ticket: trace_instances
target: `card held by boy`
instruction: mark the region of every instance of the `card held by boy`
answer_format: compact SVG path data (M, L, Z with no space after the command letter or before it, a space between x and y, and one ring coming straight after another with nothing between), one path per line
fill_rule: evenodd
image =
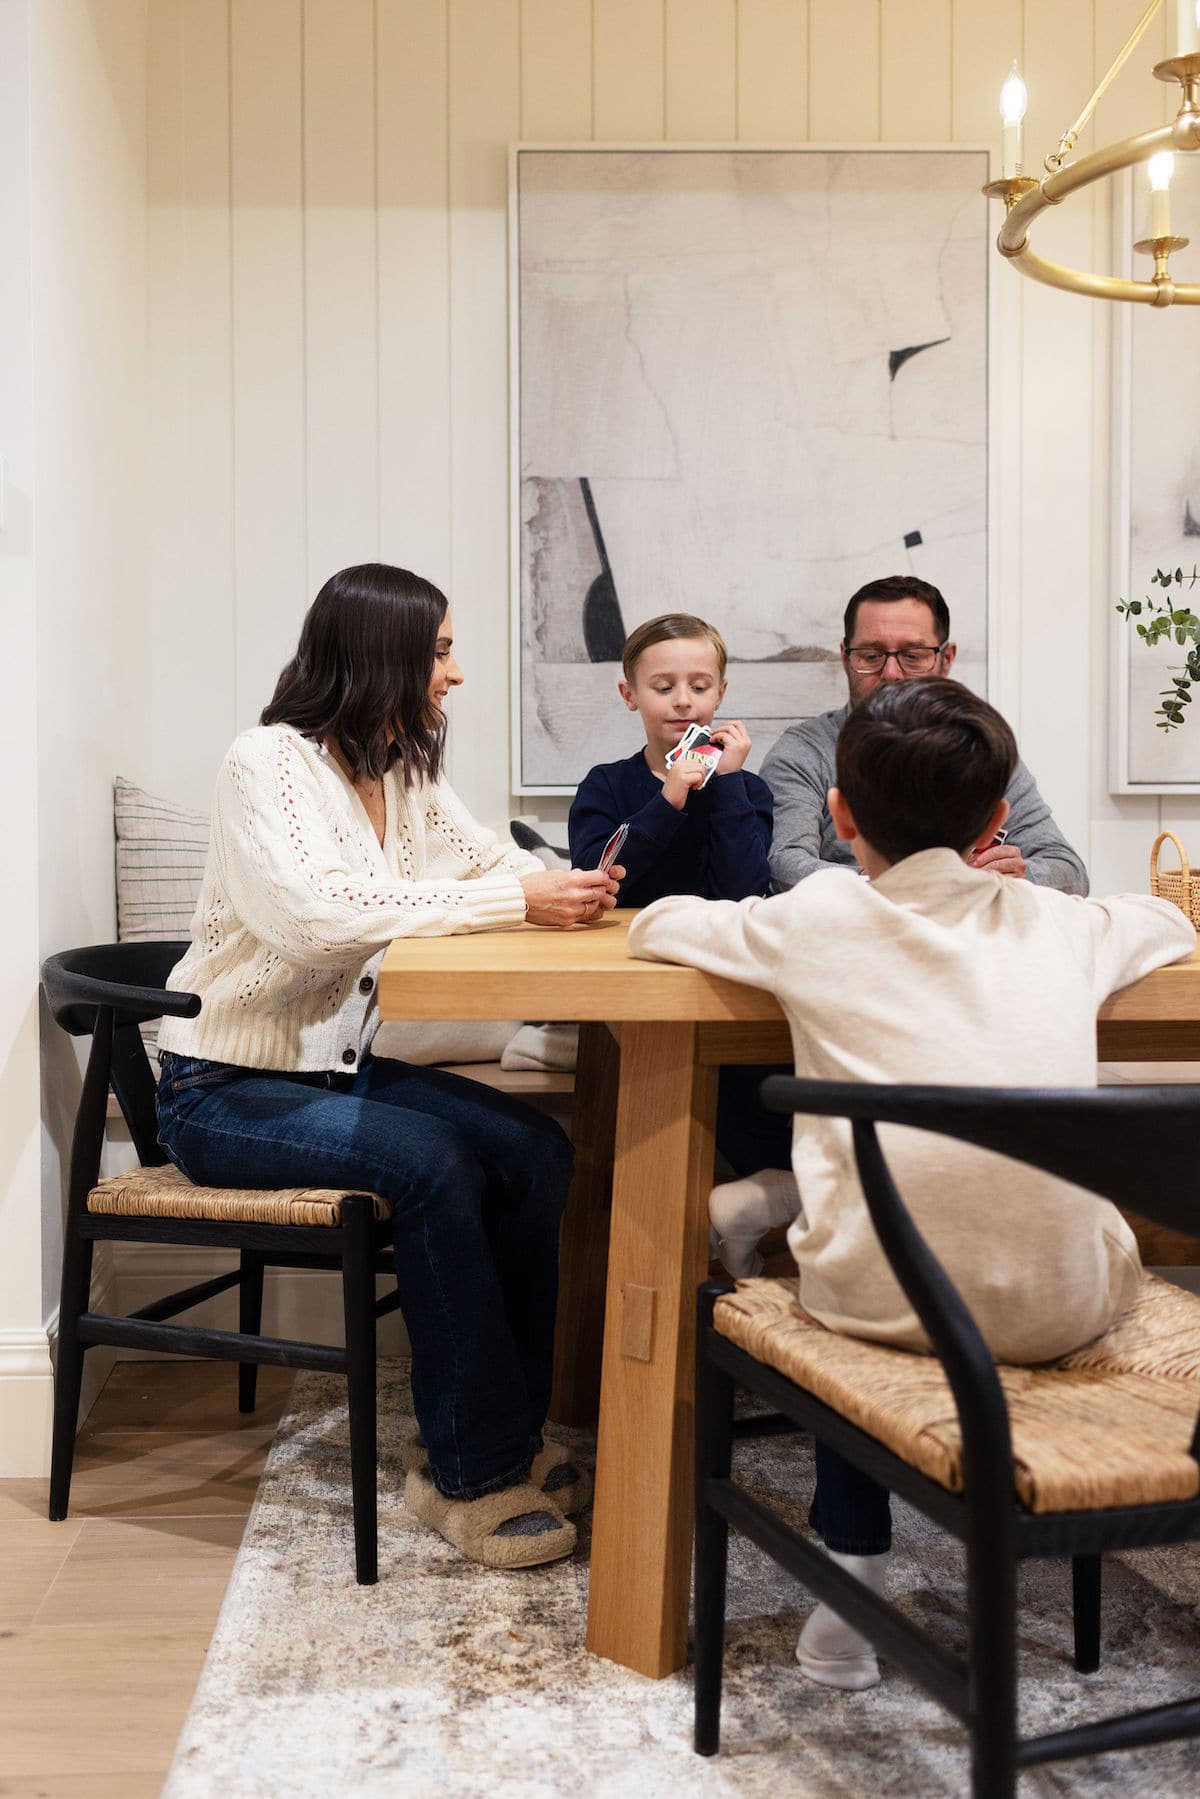
M667 753L664 760L668 769L681 760L703 766L705 770L704 779L700 784L701 790L715 774L721 751L720 746L712 742L709 728L700 724L690 724L677 745Z

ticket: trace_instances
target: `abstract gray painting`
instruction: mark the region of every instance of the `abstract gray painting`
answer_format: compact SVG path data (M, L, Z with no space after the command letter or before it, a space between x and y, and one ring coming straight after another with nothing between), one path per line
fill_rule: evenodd
M842 702L845 687L837 655L845 599L868 578L909 571L938 584L951 605L963 679L982 688L987 658L987 287L989 242L986 154L974 150L519 150L511 209L516 308L517 686L514 783L518 792L570 791L592 763L630 753L641 739L615 691L622 638L643 620L674 609L699 613L723 631L732 657L725 715L744 718L754 739L753 768L784 725Z

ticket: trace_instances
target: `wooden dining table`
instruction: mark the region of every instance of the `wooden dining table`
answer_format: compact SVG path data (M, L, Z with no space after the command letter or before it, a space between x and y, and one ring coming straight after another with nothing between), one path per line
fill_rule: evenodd
M664 1676L686 1661L692 1522L693 1369L696 1289L709 1270L707 1200L712 1183L718 1069L722 1064L791 1062L791 1042L784 1018L772 995L689 967L636 960L627 949L631 911L615 910L594 924L562 932L525 925L509 931L393 941L378 979L382 1019L524 1019L581 1021L575 1104L576 1175L563 1227L553 1419L572 1424L591 1422L599 1398L597 1465L586 1643L590 1650L649 1676ZM1112 995L1098 1015L1098 1056L1105 1061L1200 1060L1200 953Z

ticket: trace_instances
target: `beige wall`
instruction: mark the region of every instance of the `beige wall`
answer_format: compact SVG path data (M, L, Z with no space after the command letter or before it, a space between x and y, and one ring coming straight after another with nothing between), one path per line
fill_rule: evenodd
M510 140L998 141L998 85L1018 53L1031 85L1027 143L1049 149L1132 24L1129 0L685 0L231 0L155 0L150 55L150 288L155 669L163 683L144 756L159 786L202 804L228 737L255 717L291 644L307 599L338 565L376 556L411 564L449 588L469 683L455 699L452 767L466 798L489 820L508 814L508 545L505 203ZM1099 888L1142 883L1158 802L1107 797L1107 649L1113 587L1109 571L1109 316L1104 308L1025 284L996 260L993 270L993 461L998 580L993 622L993 688L1063 825L1090 859ZM1103 137L1157 119L1165 93L1147 75L1160 44L1151 36L1099 112ZM1107 193L1047 221L1042 240L1083 261L1108 258ZM1169 822L1189 824L1197 802L1172 801ZM184 666L194 677L177 697L167 683ZM545 799L521 803L560 816L565 803Z
M111 780L139 733L142 688L137 665L145 645L145 166L146 0L14 0L0 9L0 203L5 331L0 347L0 450L7 472L6 524L0 534L0 586L5 618L3 731L9 854L2 901L5 955L0 1005L0 1475L44 1469L50 1410L48 1335L57 1304L64 1161L79 1080L70 1042L47 1020L38 1045L37 972L42 955L113 935Z

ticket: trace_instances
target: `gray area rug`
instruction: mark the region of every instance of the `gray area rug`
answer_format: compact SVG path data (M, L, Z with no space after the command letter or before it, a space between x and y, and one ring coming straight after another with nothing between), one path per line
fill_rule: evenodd
M404 1512L398 1448L411 1423L404 1366L381 1368L380 1581L373 1589L354 1584L343 1385L331 1376L299 1375L290 1414L281 1422L199 1686L164 1791L165 1799L328 1799L350 1794L521 1799L553 1795L663 1799L682 1793L817 1796L961 1796L969 1790L964 1738L949 1716L886 1664L884 1684L865 1694L830 1693L802 1679L792 1656L809 1597L744 1539L732 1539L722 1754L707 1762L691 1753L691 1671L655 1683L588 1655L583 1646L587 1590L587 1519L576 1558L541 1570L504 1574L476 1568ZM1106 1563L1103 1668L1085 1680L1071 1668L1069 1567L1064 1561L1028 1564L1022 1579L1022 1729L1031 1733L1106 1712L1172 1700L1200 1690L1200 1550L1187 1546L1115 1557ZM1183 1795L1200 1793L1200 1742L1062 1764L1022 1776L1021 1795ZM908 1613L960 1647L965 1634L960 1550L906 1506L896 1505L895 1598ZM750 1484L803 1519L812 1489L811 1451L805 1439L764 1439L738 1447L738 1468ZM555 1432L590 1459L593 1446L582 1433Z

